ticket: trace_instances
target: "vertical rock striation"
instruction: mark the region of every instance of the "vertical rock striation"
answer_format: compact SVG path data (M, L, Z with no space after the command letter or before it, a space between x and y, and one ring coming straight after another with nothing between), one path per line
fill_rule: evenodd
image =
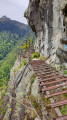
M60 63L65 62L66 59L67 59L66 55L66 51L64 50L63 46L67 44L63 43L65 44L61 43L61 41L65 36L66 38L66 33L65 35L66 29L65 30L66 23L64 26L64 20L66 20L66 18L65 14L67 14L67 12L63 11L64 7L67 11L67 7L66 9L65 7L67 3L67 1L65 0L64 1L58 0L29 0L29 5L26 11L25 12L24 16L27 18L28 22L29 25L36 34L36 36L35 47L36 51L40 52L41 55L45 56L48 60L50 62ZM60 51L62 51L62 56L60 55ZM64 57L64 53L65 55L66 58L65 58Z

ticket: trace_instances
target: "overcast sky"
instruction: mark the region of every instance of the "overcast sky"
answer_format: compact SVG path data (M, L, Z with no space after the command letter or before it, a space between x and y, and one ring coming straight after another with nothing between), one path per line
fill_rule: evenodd
M16 20L21 22L27 24L27 21L24 17L24 12L26 9L28 5L29 0L0 0L0 18L5 15L13 20Z

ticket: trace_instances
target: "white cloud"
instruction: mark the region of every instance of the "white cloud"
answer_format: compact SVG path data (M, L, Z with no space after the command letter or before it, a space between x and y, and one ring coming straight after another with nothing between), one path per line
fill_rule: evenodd
M26 19L24 17L24 12L26 9L28 5L29 0L0 0L0 16L1 18L4 14L5 15L10 18L16 20L17 20L23 23L27 23Z

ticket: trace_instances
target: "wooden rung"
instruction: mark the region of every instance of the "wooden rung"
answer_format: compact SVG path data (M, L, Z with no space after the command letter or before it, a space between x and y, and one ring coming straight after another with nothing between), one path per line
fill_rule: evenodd
M53 69L53 67L45 66L41 67L41 66L38 68L43 69L48 69L46 70L50 69Z
M53 74L58 73L54 71L50 72L44 72L44 74L43 75L39 74L39 70L38 72L38 76L42 76L40 77L44 78L46 74L47 75L51 74L55 73ZM36 70L36 72L37 72L37 71ZM42 71L41 70L41 72L42 72Z
M41 75L40 73L39 75L39 70L37 76L41 76L41 78L44 78L46 74L49 74L49 72L43 72L45 73ZM52 73L56 73L54 70Z
M44 76L42 76L38 75L38 78L43 80L47 77L45 76L49 76L51 74L51 75L56 76L56 73L58 72L51 72L53 73L47 73L46 75L46 72ZM55 75L53 75L53 74L54 74Z
M58 92L48 95L44 96L47 98L50 98L54 96L57 96L62 94L67 93L67 90L62 91Z
M52 70L53 73L53 71L58 72L53 69L48 69L49 70L45 69L47 70L43 69L44 70L38 69L38 71L39 73L44 72L45 73L46 72L50 72ZM34 68L34 70L35 70L35 69Z
M54 69L53 71L49 72L45 72L46 74L55 73Z
M39 80L39 82L43 82L56 79L57 78L62 78L62 76L60 74L59 76L49 77L45 79L41 80Z
M33 66L34 71L35 69L39 70L37 69L41 70L45 70L52 69L54 68L46 67L42 67L41 69L40 65L35 67Z
M48 91L54 89L58 89L56 88L62 87L67 85L67 82L64 82L64 83L53 86L45 88L42 89L42 92Z
M54 76L52 77L59 75L59 73L52 73L54 74L49 74L44 76L44 78L50 77ZM36 74L38 73L36 72L35 72Z
M53 84L64 81L67 81L67 78L63 78L61 79L50 82L48 82L40 84L40 86L50 85Z
M38 70L38 72L37 73L41 75L46 74L44 73L51 71L49 70ZM52 70L56 72L58 71ZM58 74L59 74L59 73L58 72Z
M37 69L41 70L45 71L43 72L50 70L55 70L52 68L48 68L48 69L37 67L39 68L35 68L33 67L34 70L39 70Z
M47 65L46 64L42 65L41 64L34 66L34 63L33 66L32 64L33 68L38 68L39 66L42 70L42 68L46 69L53 68L54 70L54 68Z
M67 120L67 115L63 115L65 116L57 117L56 120Z
M38 65L40 63L46 64L45 63L43 60L32 60L31 62L32 66L34 64Z
M38 71L39 72L34 72L38 75L45 75L45 74L42 70L42 73ZM58 71L57 73L56 71L53 75L59 75ZM51 76L52 77L52 74L48 74L48 75L45 76ZM55 74L55 73L56 73L57 74Z
M54 76L52 77L59 76L59 74L55 73L50 73L52 74L47 74L46 76L46 73L44 77L43 75L43 79L41 76L37 76L39 80L44 80L44 79Z
M51 107L54 108L66 105L67 103L67 99L65 100L60 101L50 104Z

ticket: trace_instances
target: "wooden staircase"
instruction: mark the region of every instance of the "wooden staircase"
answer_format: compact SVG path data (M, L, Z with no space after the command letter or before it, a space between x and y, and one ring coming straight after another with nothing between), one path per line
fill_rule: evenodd
M51 106L52 109L55 109L55 113L56 111L58 118L57 116L56 120L67 120L67 115L63 116L62 115L59 109L59 107L66 105L67 105L67 99L64 100L54 101L52 97L57 97L62 94L66 94L67 92L67 77L63 76L65 75L60 75L58 71L57 71L52 67L44 61L42 60L32 60L31 63L33 69L35 73L38 78L40 88L40 92L46 96L44 97L48 99L49 98L51 102L52 103L47 106ZM65 88L65 90L62 89ZM51 92L52 90L52 94Z

